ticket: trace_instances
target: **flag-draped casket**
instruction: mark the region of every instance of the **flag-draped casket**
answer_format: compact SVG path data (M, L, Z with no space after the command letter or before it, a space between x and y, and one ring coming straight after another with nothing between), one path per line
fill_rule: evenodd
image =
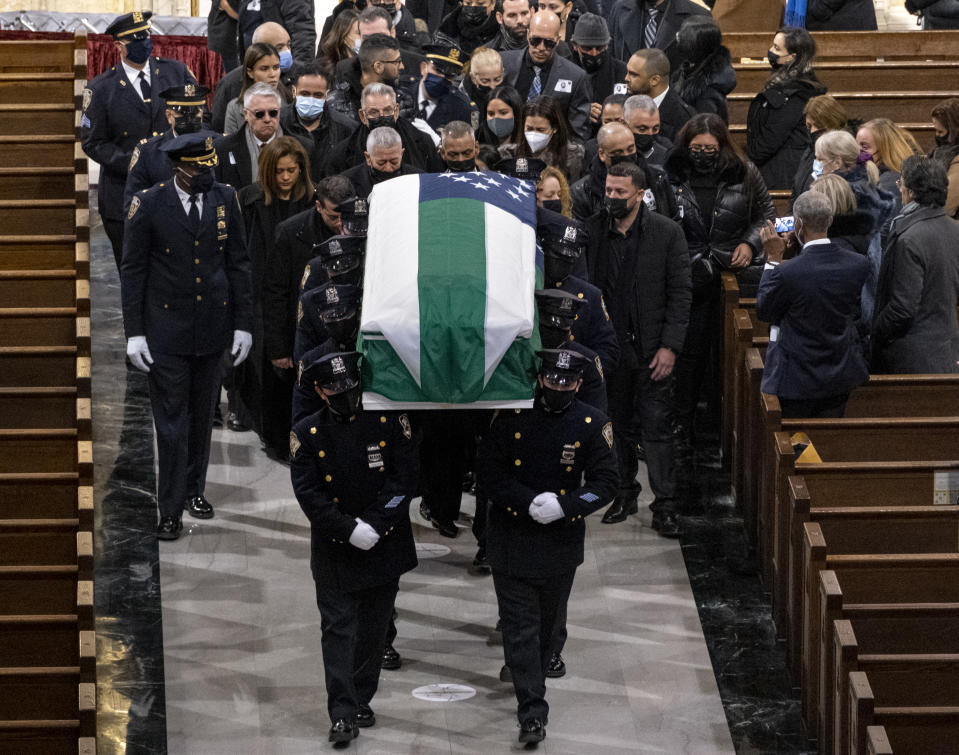
M495 173L409 174L378 184L371 193L359 349L364 355L364 408L375 408L531 407L536 368L535 352L540 346L535 314L534 291L541 278L541 260L537 262L535 192L531 184Z

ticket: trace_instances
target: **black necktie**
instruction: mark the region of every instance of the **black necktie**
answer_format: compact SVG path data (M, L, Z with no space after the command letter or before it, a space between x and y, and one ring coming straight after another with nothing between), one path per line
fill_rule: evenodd
M644 35L645 44L647 49L653 48L655 44L657 34L659 9L652 7L648 7L648 17Z
M138 78L140 91L145 102L149 102L151 98L151 94L150 85L146 78L145 73L141 71Z
M198 197L196 194L192 194L189 199L190 207L188 215L190 220L191 225L194 231L198 230L200 222L200 215L198 205Z

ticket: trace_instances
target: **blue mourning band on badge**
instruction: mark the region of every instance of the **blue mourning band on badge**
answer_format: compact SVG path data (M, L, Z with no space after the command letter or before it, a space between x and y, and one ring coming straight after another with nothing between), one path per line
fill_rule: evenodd
M596 501L599 497L595 494L590 492L588 492L581 495L580 498L588 503L592 503Z
M385 506L386 509L396 508L404 499L404 496L394 496Z

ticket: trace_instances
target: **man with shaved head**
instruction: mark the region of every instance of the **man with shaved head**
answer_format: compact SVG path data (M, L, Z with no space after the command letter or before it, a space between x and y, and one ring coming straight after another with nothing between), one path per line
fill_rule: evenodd
M590 137L589 119L592 93L588 77L582 68L556 54L556 48L560 41L561 20L552 11L540 11L532 16L525 49L501 52L505 74L504 83L512 85L527 102L541 96L548 96L555 100L570 125L571 137L581 143Z

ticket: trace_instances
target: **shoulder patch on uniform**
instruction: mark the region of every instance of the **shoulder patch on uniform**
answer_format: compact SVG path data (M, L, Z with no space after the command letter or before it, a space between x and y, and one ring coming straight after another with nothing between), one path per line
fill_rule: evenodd
M290 455L292 459L295 459L297 453L301 446L301 443L296 435L295 431L291 431L289 440L290 446Z
M300 299L297 306L297 315L296 317L298 325L304 317L304 311L302 301Z
M134 196L131 200L130 207L128 213L128 219L132 219L132 218L136 213L139 208L141 203L139 197Z
M91 104L93 92L90 88L84 88L82 94L82 110L86 111L90 104Z
M138 161L140 156L140 150L138 146L133 150L128 168L128 171L132 171L134 167Z
M603 380L605 380L602 365L602 363L600 358L597 354L594 358L594 362L600 377Z
M614 441L613 427L611 422L607 422L604 426L602 430L602 434L609 447L612 448Z
M311 268L309 264L307 264L304 269L303 275L301 279L300 288L303 291L310 276L311 272Z
M606 321L609 321L610 319L605 303L604 298L600 295L600 301L601 307L605 317Z
M399 423L402 429L403 434L406 439L411 439L412 435L410 423L408 417L406 413L401 413L398 418Z

